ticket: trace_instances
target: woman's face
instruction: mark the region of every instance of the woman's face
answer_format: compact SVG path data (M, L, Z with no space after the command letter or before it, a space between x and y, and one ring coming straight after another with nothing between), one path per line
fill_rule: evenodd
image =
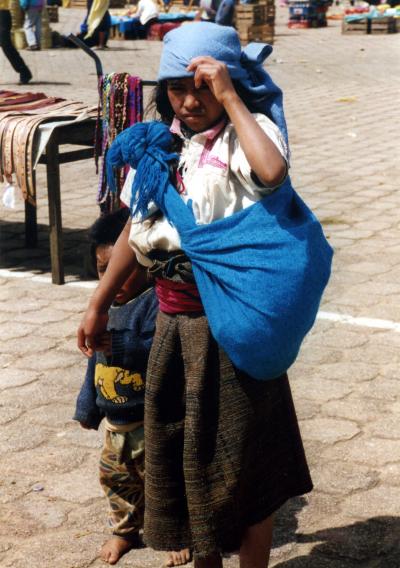
M170 103L177 118L184 122L189 128L195 132L200 132L205 130L217 123L224 113L224 107L216 99L206 84L203 83L199 88L195 88L194 82L193 78L184 78L182 79L172 79L167 81L167 92Z

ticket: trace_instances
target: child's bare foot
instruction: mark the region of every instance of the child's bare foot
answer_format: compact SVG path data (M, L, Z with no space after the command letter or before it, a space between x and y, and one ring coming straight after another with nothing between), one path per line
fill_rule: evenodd
M133 548L137 548L135 543L136 541L117 536L113 536L102 546L100 556L102 560L110 564L116 564L121 557Z
M184 565L190 562L192 557L191 553L189 548L177 551L168 552L167 559L165 565L167 567L179 566Z

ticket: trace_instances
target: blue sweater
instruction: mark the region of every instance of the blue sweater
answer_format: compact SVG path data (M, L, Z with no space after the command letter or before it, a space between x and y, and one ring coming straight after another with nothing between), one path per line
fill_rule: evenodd
M122 425L143 420L144 410L144 384L149 354L154 334L156 316L158 312L158 301L155 294L154 289L149 289L127 304L110 308L108 329L111 333L111 356L106 356L100 352L96 352L88 362L85 378L77 399L76 408L74 419L87 425L92 428L97 429L104 416L112 423Z

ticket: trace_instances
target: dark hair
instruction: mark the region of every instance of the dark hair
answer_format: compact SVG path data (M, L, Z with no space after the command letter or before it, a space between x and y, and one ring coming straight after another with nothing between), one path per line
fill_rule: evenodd
M130 216L130 211L128 207L123 207L118 210L100 217L93 223L89 230L88 237L90 248L90 256L94 268L96 265L96 248L101 245L114 245L125 226Z
M123 207L116 211L105 215L98 218L89 229L89 241L92 246L96 247L100 245L111 244L115 244L125 225L130 215L130 211L128 207Z
M167 80L163 80L158 82L157 86L153 89L149 103L146 108L145 112L146 116L151 114L151 118L156 119L158 114L162 121L170 125L174 117L174 112L170 103L167 92L167 87L168 85Z
M151 118L154 120L161 118L161 121L171 126L174 117L174 113L168 97L167 90L168 85L167 80L161 80L154 89L153 89L149 103L146 108L145 112L146 118ZM182 146L182 140L174 133L172 145L170 151L180 153ZM170 175L171 183L175 186L175 181L177 162L170 162Z

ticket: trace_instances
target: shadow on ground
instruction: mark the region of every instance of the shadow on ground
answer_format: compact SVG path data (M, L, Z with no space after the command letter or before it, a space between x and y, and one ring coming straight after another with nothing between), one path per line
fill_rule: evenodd
M50 81L37 81L33 80L29 82L29 87L33 86L46 85L69 86L72 84L70 82ZM1 86L3 86L16 85L14 84L20 85L17 78L15 82L0 83Z
M65 86L69 86L73 83L68 82L52 81L42 81L44 80L38 81L33 80L29 83L30 87L32 85L36 86L37 85L52 85Z
M275 568L354 568L358 567L373 568L400 568L400 517L385 516L375 517L346 526L327 529L308 534L294 533L296 522L295 517L289 517L289 525L284 513L281 521L277 518L277 534L278 542L274 541L274 546L279 546L287 542L293 537L297 543L316 543L310 553L275 565ZM279 528L288 530L286 537L279 544L279 538L282 537Z
M0 219L0 268L18 271L27 271L42 274L51 272L49 240L49 228L45 225L38 224L38 245L34 248L25 246L25 227L23 222L9 222ZM63 228L64 262L65 275L87 280L96 277L89 253L89 247L87 237L87 230Z

